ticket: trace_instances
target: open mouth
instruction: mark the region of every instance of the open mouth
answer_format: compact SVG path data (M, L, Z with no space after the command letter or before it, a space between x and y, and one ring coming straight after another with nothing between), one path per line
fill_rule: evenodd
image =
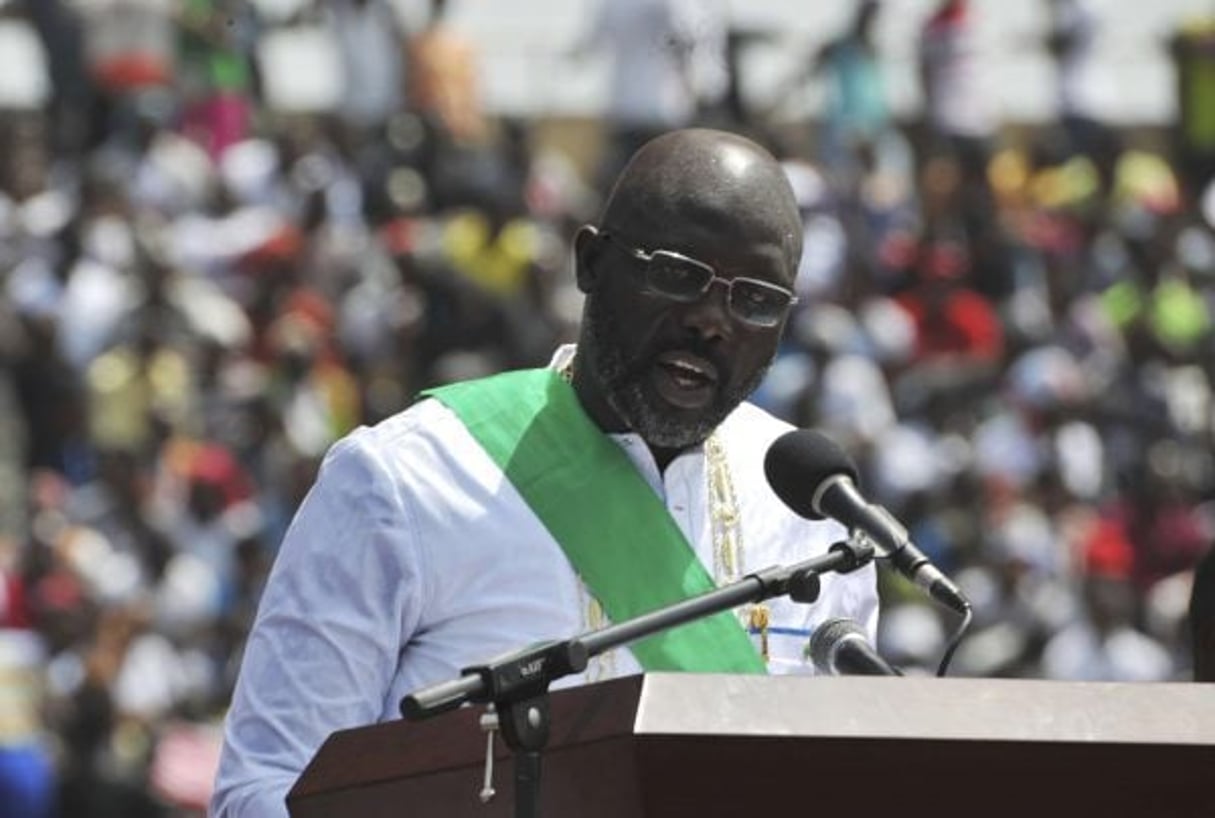
M685 409L698 409L709 405L715 396L719 376L717 368L710 361L685 351L670 351L659 355L652 370L653 385L661 397L673 405Z

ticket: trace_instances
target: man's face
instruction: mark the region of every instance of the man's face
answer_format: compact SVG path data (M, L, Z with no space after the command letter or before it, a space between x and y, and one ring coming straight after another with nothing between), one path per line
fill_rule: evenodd
M698 444L759 385L774 355L784 324L784 314L775 326L758 327L739 319L721 282L714 283L703 297L687 304L647 290L644 261L631 251L669 250L709 265L721 279L750 278L791 289L793 267L778 240L758 230L737 228L716 233L667 231L666 241L645 240L633 231L587 237L596 244L588 262L597 266L594 285L588 294L583 342L587 360L610 408L624 424L653 446L676 449Z

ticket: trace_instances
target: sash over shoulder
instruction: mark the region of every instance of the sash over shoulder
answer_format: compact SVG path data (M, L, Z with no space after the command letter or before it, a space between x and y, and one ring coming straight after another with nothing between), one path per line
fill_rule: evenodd
M442 387L423 392L451 409L502 471L564 551L572 565L613 622L617 623L711 590L715 585L666 508L619 447L587 417L571 386L551 369L528 369ZM765 672L764 663L739 622L727 611L656 634L629 646L646 671Z

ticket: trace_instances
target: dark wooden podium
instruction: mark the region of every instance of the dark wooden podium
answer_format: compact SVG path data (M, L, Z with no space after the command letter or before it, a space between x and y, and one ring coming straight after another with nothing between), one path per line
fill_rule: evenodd
M718 816L975 816L1203 818L1215 817L1215 685L1080 683L1010 680L844 677L825 678L650 674L552 693L552 735L542 763L542 818L714 818ZM362 818L509 818L514 811L510 750L497 738L494 783L498 795L486 806L479 799L487 739L477 724L482 709L467 708L419 723L395 722L333 733L287 796L292 817L355 816Z

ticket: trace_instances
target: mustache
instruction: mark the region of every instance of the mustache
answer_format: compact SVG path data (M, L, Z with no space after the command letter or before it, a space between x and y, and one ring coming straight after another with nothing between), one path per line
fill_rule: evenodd
M710 362L717 370L721 384L730 382L731 369L730 361L715 348L701 340L689 337L682 339L669 339L658 341L638 352L631 360L627 361L612 385L618 385L637 379L654 364L658 357L669 352L681 352L690 354Z

